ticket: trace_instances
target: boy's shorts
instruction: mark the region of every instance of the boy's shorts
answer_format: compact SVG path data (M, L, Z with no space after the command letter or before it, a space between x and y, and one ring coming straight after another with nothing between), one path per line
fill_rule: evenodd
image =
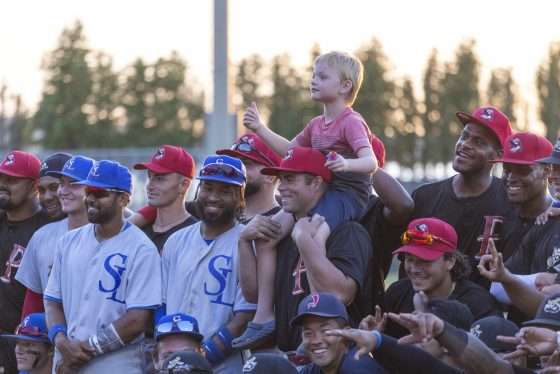
M356 197L354 193L350 191L344 191L332 189L328 189L321 198L314 208L310 211L309 215L318 214L324 217L329 227L331 232L342 223L352 220L358 220L361 216L365 207Z

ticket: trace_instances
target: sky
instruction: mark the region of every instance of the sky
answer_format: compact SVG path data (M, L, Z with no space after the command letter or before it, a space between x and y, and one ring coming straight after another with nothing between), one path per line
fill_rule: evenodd
M473 0L466 2L436 0L410 1L343 0L229 0L230 59L234 64L244 57L257 53L268 59L280 53L289 53L297 65L308 64L311 46L317 42L323 51L332 50L354 51L373 37L379 39L390 62L395 77L408 76L419 84L430 50L437 48L442 59L449 60L460 42L469 38L477 39L477 51L482 62L482 81L486 82L491 68L512 67L522 99L529 102L531 123L537 126L534 82L536 69L546 58L551 41L560 41L560 30L557 26L557 17L560 12L560 2L537 0L529 1ZM20 0L3 3L0 27L0 80L6 83L12 92L21 93L27 107L34 108L40 98L43 76L40 66L43 55L55 47L61 31L78 19L82 21L91 47L113 55L115 68L121 69L138 57L151 61L177 50L189 62L191 75L211 93L213 0L166 0L154 1L60 0L42 1Z

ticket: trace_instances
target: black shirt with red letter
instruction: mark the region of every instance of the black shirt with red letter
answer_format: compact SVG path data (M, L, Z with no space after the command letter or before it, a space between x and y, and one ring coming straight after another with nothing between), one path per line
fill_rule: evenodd
M364 228L357 222L349 221L338 226L330 235L326 244L326 255L329 261L346 276L351 278L357 283L357 293L352 303L347 308L354 327L358 324L364 316L372 312L370 271L372 250L370 238ZM279 243L277 250L277 264L275 286L276 341L279 348L283 351L296 350L301 340L301 332L297 329L291 328L289 323L292 318L296 316L299 302L310 293L310 290L306 275L306 268L302 261L297 248L291 237L287 237Z

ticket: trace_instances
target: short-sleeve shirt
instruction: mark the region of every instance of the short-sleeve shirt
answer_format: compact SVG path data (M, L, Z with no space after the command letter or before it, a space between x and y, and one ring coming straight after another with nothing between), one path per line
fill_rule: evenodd
M532 274L540 272L549 272L560 273L560 217L551 217L545 225L533 225L524 237L517 251L506 261L506 265L511 272L515 274Z
M357 325L363 317L372 312L373 308L371 297L371 258L372 252L370 239L366 231L359 223L350 221L341 225L330 234L326 244L326 255L329 261L346 276L351 278L357 283L357 293L352 303L347 308L353 325ZM310 290L306 274L306 269L298 250L291 237L287 237L279 243L277 251L277 265L275 281L275 297L276 341L282 351L296 350L301 340L300 330L291 328L290 321L296 315L299 302L309 294Z
M164 246L162 254L163 296L167 314L184 313L195 317L199 324L200 333L204 336L211 336L221 327L232 319L235 312L254 310L254 305L246 302L242 295L238 277L238 256L237 245L240 233L244 226L240 223L220 235L208 244L201 234L201 221L178 231L169 237Z
M494 298L486 289L473 282L463 279L456 282L455 288L448 299L458 301L466 305L470 310L474 317L474 321L488 316L495 315L501 316L498 302ZM412 313L414 310L413 297L415 292L409 279L403 279L392 284L386 291L385 312L400 313ZM407 334L407 331L392 321L388 321L386 331L388 335L399 338Z
M293 142L297 145L303 147L310 147L318 150L326 154L331 151L335 151L345 158L355 159L359 150L363 148L371 148L371 131L362 116L351 108L349 106L330 123L326 123L324 115L315 117L305 126L304 130L295 137ZM347 172L337 172L334 179L331 184L332 188L344 191L353 191L361 203L365 206L371 185L371 176L363 173Z
M29 242L20 266L16 274L16 280L23 284L25 287L38 294L43 294L46 287L49 275L52 267L58 240L68 232L68 218L48 224L36 231Z
M72 339L83 340L122 317L130 309L155 309L161 305L161 260L155 246L139 228L126 221L121 232L106 240L99 242L95 236L95 224L89 224L68 232L61 239L58 244L52 269L44 296L46 300L62 303L68 329L68 336ZM94 368L102 367L106 362L116 362L120 359L137 361L141 360L140 351L129 346L108 355L101 355L88 365L94 373ZM140 337L131 344L137 343Z
M161 254L161 252L165 243L170 236L177 231L188 226L192 225L198 221L195 217L189 216L182 222L164 232L155 232L153 229L153 225L150 224L143 229L144 232L156 246Z

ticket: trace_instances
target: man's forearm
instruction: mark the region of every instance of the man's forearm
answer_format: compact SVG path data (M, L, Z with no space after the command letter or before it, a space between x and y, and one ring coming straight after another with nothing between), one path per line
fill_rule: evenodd
M373 178L373 187L384 205L384 216L389 222L395 225L400 225L408 222L414 208L414 201L401 184L386 172L380 168L375 174Z
M541 303L544 299L544 295L539 292L534 288L523 282L523 280L514 275L510 276L502 284L512 303L524 313L531 316L535 315Z
M54 301L44 300L47 327L50 329L55 325L66 325L66 321L65 318L62 304Z
M144 332L147 325L148 325L153 312L152 310L144 309L133 309L128 311L120 318L112 323L121 340L126 344L132 341Z
M244 240L239 240L238 244L239 266L239 279L242 292L245 300L251 303L256 303L258 298L257 268L256 257L253 251L252 242Z

